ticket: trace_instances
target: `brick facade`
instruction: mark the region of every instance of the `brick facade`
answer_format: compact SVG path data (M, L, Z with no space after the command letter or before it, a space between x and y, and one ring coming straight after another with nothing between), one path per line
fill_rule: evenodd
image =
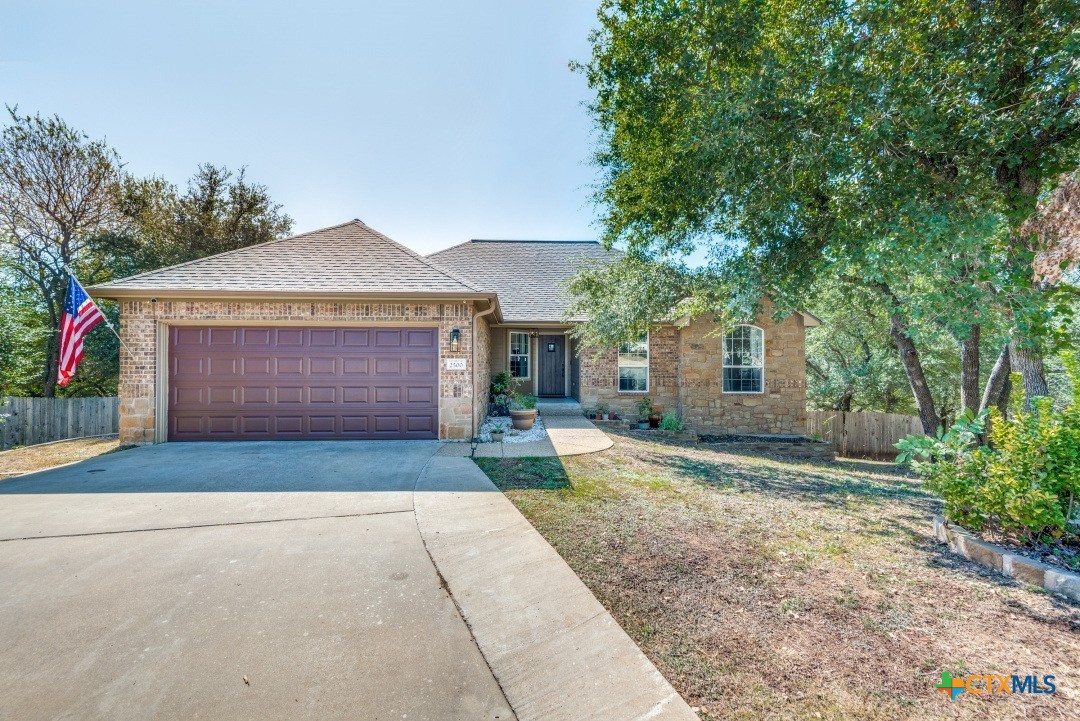
M618 392L617 352L614 348L600 353L586 349L580 357L581 381L580 401L585 409L594 408L601 402L625 418L637 418L636 403L647 394L658 408L679 413L689 430L699 433L719 434L732 433L804 434L806 430L805 329L801 314L792 314L777 324L769 316L769 305L754 324L763 329L765 346L764 393L754 394L724 393L722 385L723 338L716 324L708 317L697 318L685 327L663 326L650 333L649 390L645 393Z
M471 356L473 308L469 303L291 302L145 301L124 300L120 304L120 334L123 340L119 379L120 442L139 444L155 441L157 378L157 328L159 324L212 322L233 324L264 323L323 325L374 323L406 325L413 323L438 326L440 347L439 372L440 398L439 435L444 440L465 440L471 437L474 417L481 401L473 391ZM445 361L449 358L466 359L466 370L447 371ZM461 335L460 350L450 350L450 332L459 328ZM478 355L487 353L478 346ZM488 342L481 337L480 347Z
M412 323L438 326L440 350L440 395L439 436L445 440L468 440L485 417L490 373L505 366L500 360L506 344L497 343L487 318L475 319L476 369L471 366L475 308L469 303L382 303L167 301L157 303L125 300L120 303L122 347L119 390L121 443L152 443L156 436L158 326L173 323L257 323L325 325L375 323L405 325ZM580 355L580 399L584 408L594 408L601 402L625 418L636 418L636 403L647 394L660 409L678 412L690 430L701 433L805 433L805 329L798 313L776 324L764 313L757 323L765 332L765 392L761 394L727 394L722 392L722 336L709 318L699 318L682 328L667 324L650 333L649 390L645 393L618 392L617 350L584 349ZM466 370L447 371L445 362L449 358L466 359ZM450 350L450 331L460 329L462 343L456 352Z

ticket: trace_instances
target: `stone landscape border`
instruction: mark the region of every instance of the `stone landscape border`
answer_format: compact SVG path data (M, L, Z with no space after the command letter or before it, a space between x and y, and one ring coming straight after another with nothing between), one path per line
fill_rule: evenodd
M1080 604L1080 574L1034 560L978 538L970 532L951 523L943 517L935 516L933 520L934 536L940 542L948 544L953 551L967 559L1022 582L1043 588L1053 593L1059 594Z

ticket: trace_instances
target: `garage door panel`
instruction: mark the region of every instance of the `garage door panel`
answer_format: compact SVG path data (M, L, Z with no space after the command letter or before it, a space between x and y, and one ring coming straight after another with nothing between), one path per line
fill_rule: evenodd
M169 339L168 435L170 440L244 440L322 438L436 438L438 429L438 331L434 328L172 327Z
M308 374L314 376L334 376L341 375L339 368L339 358L308 358Z
M281 328L275 330L275 345L280 348L290 347L295 348L303 346L305 338L305 329L299 328L289 329Z
M226 350L237 346L240 340L239 336L241 329L235 328L209 328L209 347L213 350L225 349Z
M242 343L246 349L261 348L268 348L271 346L272 328L261 327L259 328L246 328L240 329L241 333Z

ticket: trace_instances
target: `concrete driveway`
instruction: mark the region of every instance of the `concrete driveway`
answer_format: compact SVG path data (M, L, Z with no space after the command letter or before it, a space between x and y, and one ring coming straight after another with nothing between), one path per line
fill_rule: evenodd
M107 455L66 467L0 483L0 718L218 719L227 718L511 719L515 716L427 553L413 511L413 486L440 446L433 442L299 442L295 443L165 444Z

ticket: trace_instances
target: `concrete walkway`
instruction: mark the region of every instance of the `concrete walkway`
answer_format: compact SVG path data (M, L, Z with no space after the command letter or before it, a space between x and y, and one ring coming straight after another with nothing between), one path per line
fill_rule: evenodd
M537 405L549 437L545 440L522 443L480 443L474 452L473 457L497 457L510 458L533 457L558 457L593 453L612 447L613 441L581 414L581 406L571 399L546 399Z
M697 716L564 561L470 459L444 457L429 466L418 480L414 501L417 524L428 551L508 701L521 721L693 721Z

